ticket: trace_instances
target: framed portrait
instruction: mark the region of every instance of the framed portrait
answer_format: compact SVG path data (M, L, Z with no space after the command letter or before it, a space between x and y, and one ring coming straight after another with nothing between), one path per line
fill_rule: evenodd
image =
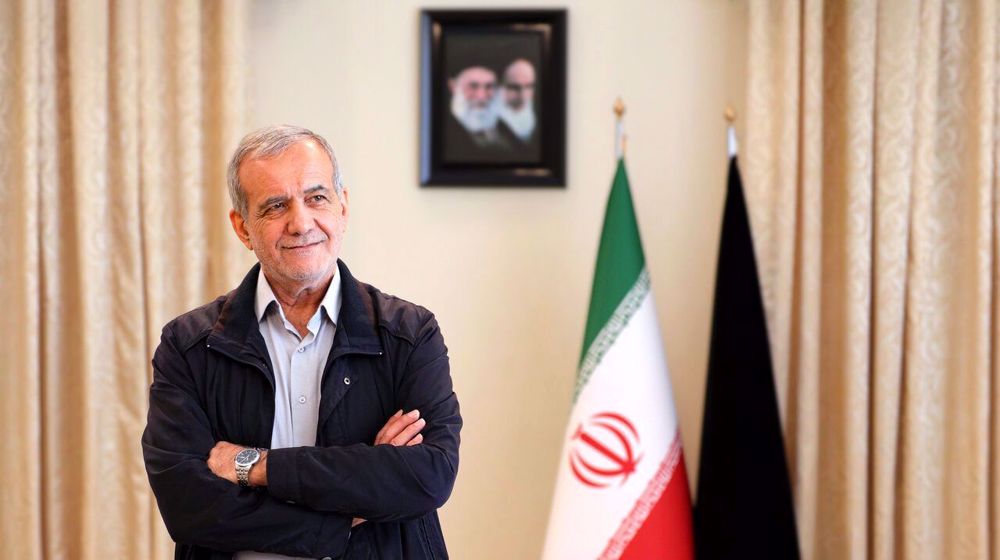
M421 98L420 179L423 186L565 186L566 152L566 10L478 10L472 11L424 10L421 17Z

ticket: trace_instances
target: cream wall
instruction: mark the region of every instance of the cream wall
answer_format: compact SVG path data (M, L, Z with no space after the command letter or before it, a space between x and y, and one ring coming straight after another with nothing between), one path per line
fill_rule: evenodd
M282 122L305 125L327 136L337 150L351 194L351 224L343 257L360 278L436 312L450 349L454 380L465 418L460 472L454 493L441 515L453 558L534 558L540 555L580 346L604 205L613 172L613 101L620 94L627 105L628 168L673 379L689 477L696 477L715 262L726 171L725 132L721 113L727 102L741 109L744 83L745 4L737 0L583 1L559 3L569 9L568 130L568 185L566 189L421 189L417 183L419 9L435 7L471 7L471 2L356 1L255 2L251 36L251 126ZM522 1L478 7L554 6L548 3Z

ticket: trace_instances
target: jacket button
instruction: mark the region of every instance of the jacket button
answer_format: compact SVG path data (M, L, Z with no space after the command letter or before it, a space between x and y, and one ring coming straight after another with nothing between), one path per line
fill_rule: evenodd
M349 377L345 377L344 380L345 385L350 385L351 381Z

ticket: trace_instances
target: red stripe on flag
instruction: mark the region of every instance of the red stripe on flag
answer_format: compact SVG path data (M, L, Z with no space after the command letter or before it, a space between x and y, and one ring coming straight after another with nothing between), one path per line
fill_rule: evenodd
M660 499L621 556L620 560L633 560L654 558L673 559L694 559L694 553L692 533L691 505L685 468L682 463L672 477Z
M694 559L691 504L679 433L678 432L667 455L645 491L601 555L601 560L644 560L650 558L679 559Z

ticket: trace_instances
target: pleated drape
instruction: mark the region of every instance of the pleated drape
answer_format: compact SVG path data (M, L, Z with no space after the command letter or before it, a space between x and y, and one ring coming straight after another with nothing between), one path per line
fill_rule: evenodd
M997 355L1000 320L1000 162L998 112L1000 88L1000 8L995 0L751 1L746 113L743 164L760 266L804 558L1000 559L1000 388Z
M5 446L0 458L0 556L7 558L168 558L173 547L156 512L143 467L139 442L145 419L151 355L165 321L233 287L253 260L228 230L225 160L243 132L245 105L246 6L239 1L18 0L0 3L0 369L0 418Z

